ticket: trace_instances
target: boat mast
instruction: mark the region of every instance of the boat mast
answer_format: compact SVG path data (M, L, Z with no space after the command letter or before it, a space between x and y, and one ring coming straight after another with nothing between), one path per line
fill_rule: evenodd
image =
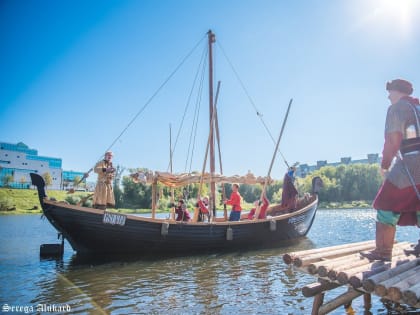
M210 140L209 138L210 146L210 171L212 178L215 173L215 164L214 143L214 138L213 134L214 126L214 120L212 119L213 115L214 108L213 99L213 55L212 46L215 41L215 35L210 29L207 34L208 34L209 63L209 116L210 122L209 120L210 127ZM216 213L215 203L216 205L216 189L215 182L211 180L210 187L211 194L210 198L211 206L211 210L212 208L214 217Z

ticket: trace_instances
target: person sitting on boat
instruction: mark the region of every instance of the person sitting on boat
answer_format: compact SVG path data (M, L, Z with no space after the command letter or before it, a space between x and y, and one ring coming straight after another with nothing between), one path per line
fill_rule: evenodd
M104 156L104 160L100 161L96 164L94 168L94 172L98 174L97 182L93 198L93 203L95 208L104 210L108 207L115 208L115 201L112 183L115 176L115 169L112 164L113 153L111 151L107 151Z
M204 221L204 216L206 216L208 220L210 218L210 214L208 209L209 203L209 198L206 196L202 198L199 197L198 200L197 205L199 209L199 217L198 221Z
M175 213L177 214L176 221L190 221L191 217L189 212L183 199L179 199L178 202L177 206L175 208Z
M269 202L267 198L265 193L264 192L262 203L258 217L258 219L265 219L267 214L266 213L267 209L269 205ZM260 200L256 200L254 203L255 207L251 209L251 210L246 216L247 219L252 220L254 219L256 210L259 204L260 204Z
M295 179L294 174L296 170L296 166L291 166L288 170L284 177L283 183L282 198L281 205L282 211L291 211L295 210L298 193L298 192L294 184Z
M238 190L239 190L239 184L236 183L232 185L232 192L229 200L225 200L224 203L225 204L233 206L229 217L229 221L239 221L241 216L241 209L242 211L241 204L241 196Z

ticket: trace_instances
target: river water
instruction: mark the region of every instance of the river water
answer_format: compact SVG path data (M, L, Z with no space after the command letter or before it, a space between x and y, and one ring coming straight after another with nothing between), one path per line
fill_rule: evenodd
M0 305L2 314L283 314L311 314L313 298L304 298L300 290L304 285L315 282L316 278L291 269L282 261L282 255L287 252L374 239L375 227L375 210L318 210L314 223L307 237L296 244L275 249L194 256L151 259L120 259L112 261L81 261L74 254L70 246L66 242L63 260L39 259L39 245L45 243L57 243L57 234L50 224L39 215L0 216ZM398 227L396 237L398 241L417 242L419 234L416 227ZM387 314L378 298L372 296L372 314ZM356 314L363 314L363 302L361 297L352 302ZM326 294L325 301L345 292L346 288L340 288ZM344 308L339 308L330 314L345 314Z

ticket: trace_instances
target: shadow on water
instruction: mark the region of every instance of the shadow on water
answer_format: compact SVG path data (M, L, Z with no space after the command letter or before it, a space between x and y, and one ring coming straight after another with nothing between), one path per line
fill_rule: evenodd
M194 257L200 259L200 258L209 257L218 258L231 255L241 256L244 255L254 255L259 252L264 251L268 252L273 251L277 253L286 253L292 251L297 251L315 248L315 244L309 239L304 237L297 240L281 242L277 247L270 246L264 247L251 247L234 251L230 250L204 250L186 255L185 253L181 254L172 253L148 254L78 254L76 253L72 255L69 261L66 265L69 267L74 267L88 265L94 266L111 263L130 263L138 261L151 262L162 260L178 258L178 259ZM60 260L60 258L48 257L42 258L42 260Z

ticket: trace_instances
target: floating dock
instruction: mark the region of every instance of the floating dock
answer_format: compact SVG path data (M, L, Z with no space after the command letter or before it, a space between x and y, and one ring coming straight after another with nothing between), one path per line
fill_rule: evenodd
M302 288L302 294L306 297L314 297L312 315L326 314L341 306L348 308L354 299L363 295L365 311L369 311L371 307L371 294L377 295L384 301L399 305L406 305L412 309L420 309L420 259L412 255L407 256L403 250L411 250L414 245L407 242L399 242L394 244L392 261L388 262L378 261L370 261L359 254L360 251L371 250L375 248L375 241L368 241L288 253L282 257L285 263L300 271L318 278L316 282L309 284ZM343 286L348 286L347 292L324 304L324 295L326 291L330 291Z

